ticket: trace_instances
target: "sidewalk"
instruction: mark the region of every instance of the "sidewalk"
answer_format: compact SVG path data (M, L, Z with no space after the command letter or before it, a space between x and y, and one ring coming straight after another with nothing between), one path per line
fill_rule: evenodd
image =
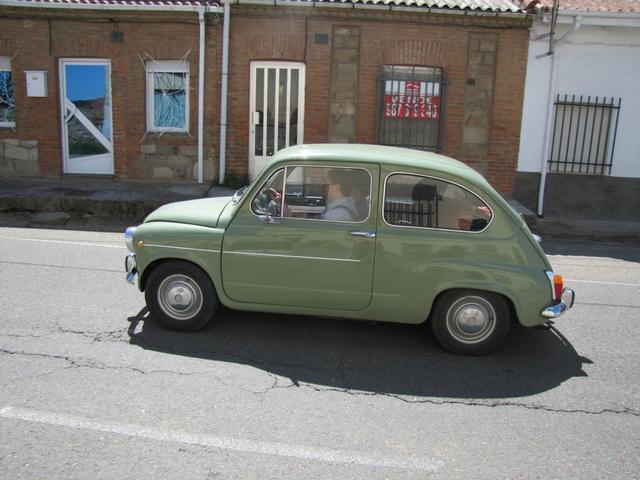
M140 182L125 182L113 179L82 177L72 177L56 178L9 177L0 179L0 225L22 227L33 226L112 231L122 231L124 227L142 222L146 215L163 204L189 199L232 195L235 190L224 187L196 184L152 184ZM555 218L550 217L540 218L513 199L507 198L511 206L522 215L532 231L545 238L555 238L635 243L640 244L640 224L633 222Z
M140 182L125 182L113 179L82 177L49 178L17 177L0 177L0 225L20 227L25 226L55 226L61 228L70 228L111 231L121 231L123 226L141 223L148 214L163 204L198 198L232 195L235 191L229 188L199 184L152 184Z
M544 238L549 238L594 241L640 244L640 223L636 222L615 221L594 219L570 218L563 218L548 216L541 218L512 198L506 198L507 202L523 217L532 232Z

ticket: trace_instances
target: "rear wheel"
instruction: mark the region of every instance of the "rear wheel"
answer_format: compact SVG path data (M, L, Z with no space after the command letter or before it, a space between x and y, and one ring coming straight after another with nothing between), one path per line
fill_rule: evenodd
M457 354L470 355L484 354L496 348L504 339L508 333L511 322L511 315L509 306L503 297L494 293L472 290L455 290L444 294L438 301L433 312L431 326L434 335L443 348Z
M219 301L210 278L205 272L195 265L187 262L179 261L170 261L160 265L151 272L145 288L145 299L152 317L163 326L169 329L185 331L196 330L203 327L212 320L217 310Z

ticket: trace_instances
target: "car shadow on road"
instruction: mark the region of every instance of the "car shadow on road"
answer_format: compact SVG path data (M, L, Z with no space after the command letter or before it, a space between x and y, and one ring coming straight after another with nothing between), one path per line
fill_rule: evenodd
M508 398L532 395L552 389L573 377L586 376L581 365L593 363L579 354L555 327L530 329L514 325L504 344L496 352L480 357L463 357L450 354L440 349L424 326L348 321L320 318L231 311L223 308L212 324L203 330L191 333L170 332L155 323L145 308L138 315L130 317L130 343L145 349L204 360L248 365L288 379L296 386L301 382L331 388L418 397L471 398Z

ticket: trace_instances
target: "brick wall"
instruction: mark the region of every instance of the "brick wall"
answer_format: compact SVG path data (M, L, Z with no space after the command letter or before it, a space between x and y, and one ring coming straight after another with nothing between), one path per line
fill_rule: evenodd
M231 27L230 102L228 168L243 174L248 173L249 89L249 69L251 60L306 62L306 92L304 137L305 143L322 143L338 138L340 129L331 130L342 117L329 114L336 111L337 82L345 83L335 71L335 32L359 32L358 80L354 98L346 102L355 107L356 134L355 141L362 143L375 143L377 76L382 65L441 66L448 84L444 129L444 154L464 161L485 174L497 189L507 192L512 191L516 168L528 39L529 20L488 17L470 17L363 11L355 12L330 9L262 8L234 6ZM485 138L481 148L465 148L465 118L470 119L468 102L465 110L468 84L477 78L482 85L488 81L469 58L470 46L476 47L474 37L492 39L496 61L489 69L495 72L489 98L484 103L489 105L488 118L482 118ZM316 34L328 35L329 43L315 43Z
M197 141L198 51L199 28L196 13L134 13L118 12L106 13L82 11L5 8L0 23L0 56L13 56L12 71L16 109L16 129L0 129L0 140L36 142L38 156L37 171L10 169L6 158L0 160L5 166L4 174L19 174L60 175L62 171L61 120L59 82L59 59L64 58L86 58L107 59L111 61L112 112L115 176L128 179L193 181ZM166 133L161 136L146 132L146 87L145 72L139 56L147 55L158 60L180 60L186 53L190 65L189 92L190 115L189 133ZM205 125L206 176L211 180L215 175L213 157L217 149L217 115L211 107L219 105L214 96L219 96L217 59L220 30L213 15L209 15L207 30L207 80L205 94L208 106ZM27 97L24 70L47 70L48 96L44 98ZM122 32L121 41L112 41L112 32Z
M250 61L302 61L306 67L304 143L328 142L339 118L330 116L331 98L348 98L349 108L354 107L355 134L347 139L363 143L375 142L377 76L382 65L440 66L448 83L444 125L444 154L463 160L485 174L500 191L512 191L516 168L528 39L529 19L320 8L232 6L228 109L227 170L242 175L248 174ZM116 177L150 180L154 178L192 181L197 131L198 22L196 14L106 13L5 8L0 23L0 55L13 56L16 105L16 130L0 129L0 140L24 143L38 154L38 175L58 175L62 172L58 78L58 59L65 57L87 57L111 59L113 72L112 81ZM159 60L178 60L190 49L190 134L145 135L145 78L138 54L144 52ZM207 15L207 53L205 122L206 178L213 178L217 173L220 95L221 19ZM488 35L495 39L495 66L490 104L490 120L472 119L465 101L471 80L478 76L469 52L474 35ZM332 61L334 31L358 32L357 91L340 96L339 76ZM26 98L23 71L31 69L48 71L48 98ZM470 119L483 125L486 141L482 148L464 148L465 122ZM111 36L115 30L124 35L121 43L112 43ZM329 41L316 41L317 33Z

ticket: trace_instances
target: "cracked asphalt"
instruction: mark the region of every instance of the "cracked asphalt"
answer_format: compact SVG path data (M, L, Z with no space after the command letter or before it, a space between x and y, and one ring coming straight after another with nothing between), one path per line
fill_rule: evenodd
M543 242L553 264L577 292L577 305L550 328L513 328L504 345L492 355L475 358L459 357L440 351L424 327L223 311L203 332L183 334L162 330L149 317L142 294L124 281L123 262L126 251L121 234L10 228L0 228L0 435L0 478L103 478L132 479L195 478L213 479L316 478L364 479L627 478L640 478L640 356L638 346L640 307L640 246L566 241Z

